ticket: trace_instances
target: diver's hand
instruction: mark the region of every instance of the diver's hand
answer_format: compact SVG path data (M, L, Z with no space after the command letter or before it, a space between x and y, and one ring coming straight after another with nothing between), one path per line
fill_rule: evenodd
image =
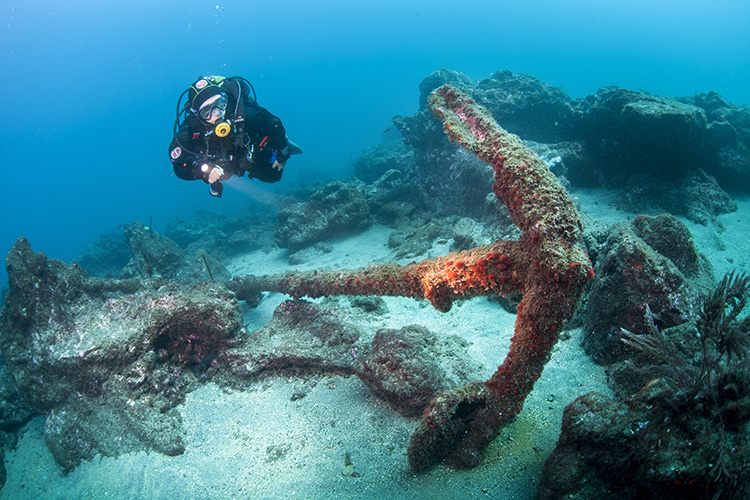
M283 170L284 167L286 162L280 163L282 162L276 161L273 162L272 168L276 169L280 171Z
M214 167L210 172L208 178L208 183L211 184L221 179L224 174L223 168L219 167Z
M204 179L207 183L211 184L221 179L224 174L224 171L221 167L215 166L210 163L205 163L201 165L200 169L204 177ZM207 172L209 174L206 176Z

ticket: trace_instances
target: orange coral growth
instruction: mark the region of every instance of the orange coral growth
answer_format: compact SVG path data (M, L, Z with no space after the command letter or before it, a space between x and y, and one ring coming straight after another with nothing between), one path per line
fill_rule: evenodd
M487 111L457 89L446 85L434 91L429 98L430 109L443 123L449 138L491 165L495 172L494 193L507 207L511 218L523 234L518 241L497 241L493 244L403 266L393 263L375 265L356 270L311 272L259 277L247 275L235 278L229 285L240 299L260 290L284 292L295 297L317 297L336 294L359 295L391 295L428 299L440 312L449 310L454 300L483 295L523 294L508 355L491 379L485 382L475 382L436 397L425 411L425 416L412 437L408 453L410 466L418 472L442 460L453 466L471 467L479 462L483 450L503 426L515 418L547 361L562 326L574 312L586 282L594 276L589 261L580 242L581 222L567 193L535 153L524 146L518 137L502 129Z

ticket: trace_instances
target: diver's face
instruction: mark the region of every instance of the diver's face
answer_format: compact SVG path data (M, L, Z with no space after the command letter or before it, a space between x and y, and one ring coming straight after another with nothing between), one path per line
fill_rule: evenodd
M202 105L198 111L202 119L203 119L210 124L216 124L216 122L224 118L227 105L227 97L223 94L219 94L210 98Z
M214 108L211 113L211 117L207 121L212 125L216 124L219 120L223 120L225 115L225 110L220 109L218 108Z

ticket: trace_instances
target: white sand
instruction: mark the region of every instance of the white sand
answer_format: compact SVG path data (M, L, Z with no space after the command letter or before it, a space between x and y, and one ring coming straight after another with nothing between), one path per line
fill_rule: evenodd
M608 393L603 370L592 363L579 347L580 331L573 331L571 340L559 342L540 380L526 401L523 413L490 445L483 463L472 471L455 471L439 466L418 477L409 472L405 452L416 421L399 416L392 408L375 398L357 377L326 376L312 387L304 380L278 377L260 380L252 390L230 393L210 384L189 395L181 409L186 433L186 453L170 458L156 453L136 453L84 463L67 476L62 474L44 444L41 417L30 423L15 449L6 455L7 482L0 494L0 500L45 499L326 499L532 499L539 473L558 436L563 408L575 398L592 390ZM456 304L449 313L443 314L416 300L385 298L390 312L384 316L372 315L357 325L371 332L383 327L399 328L416 321L437 334L458 334L472 343L470 352L489 376L506 355L515 317L483 298ZM747 271L750 264L747 237L750 226L750 200L739 200L740 211L720 218L725 230L688 223L700 251L706 254L714 266L717 278L734 266ZM354 268L391 259L392 251L385 246L390 230L379 225L362 234L334 242L334 251L298 268ZM236 260L231 267L232 272L264 274L289 270L284 251L256 252ZM591 216L611 222L634 217L607 206L607 192L580 190L572 193ZM268 322L275 307L287 297L271 293L257 309L247 311L245 320L251 330ZM349 451L357 477L343 476L345 453ZM306 397L295 401L289 400L296 386L310 389ZM446 252L446 244L432 249L432 256Z

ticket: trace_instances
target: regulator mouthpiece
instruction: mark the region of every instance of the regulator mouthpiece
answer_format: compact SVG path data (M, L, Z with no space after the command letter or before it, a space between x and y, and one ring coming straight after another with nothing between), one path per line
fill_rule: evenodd
M229 121L221 121L214 127L214 132L217 137L223 138L229 135L231 131L231 125Z

